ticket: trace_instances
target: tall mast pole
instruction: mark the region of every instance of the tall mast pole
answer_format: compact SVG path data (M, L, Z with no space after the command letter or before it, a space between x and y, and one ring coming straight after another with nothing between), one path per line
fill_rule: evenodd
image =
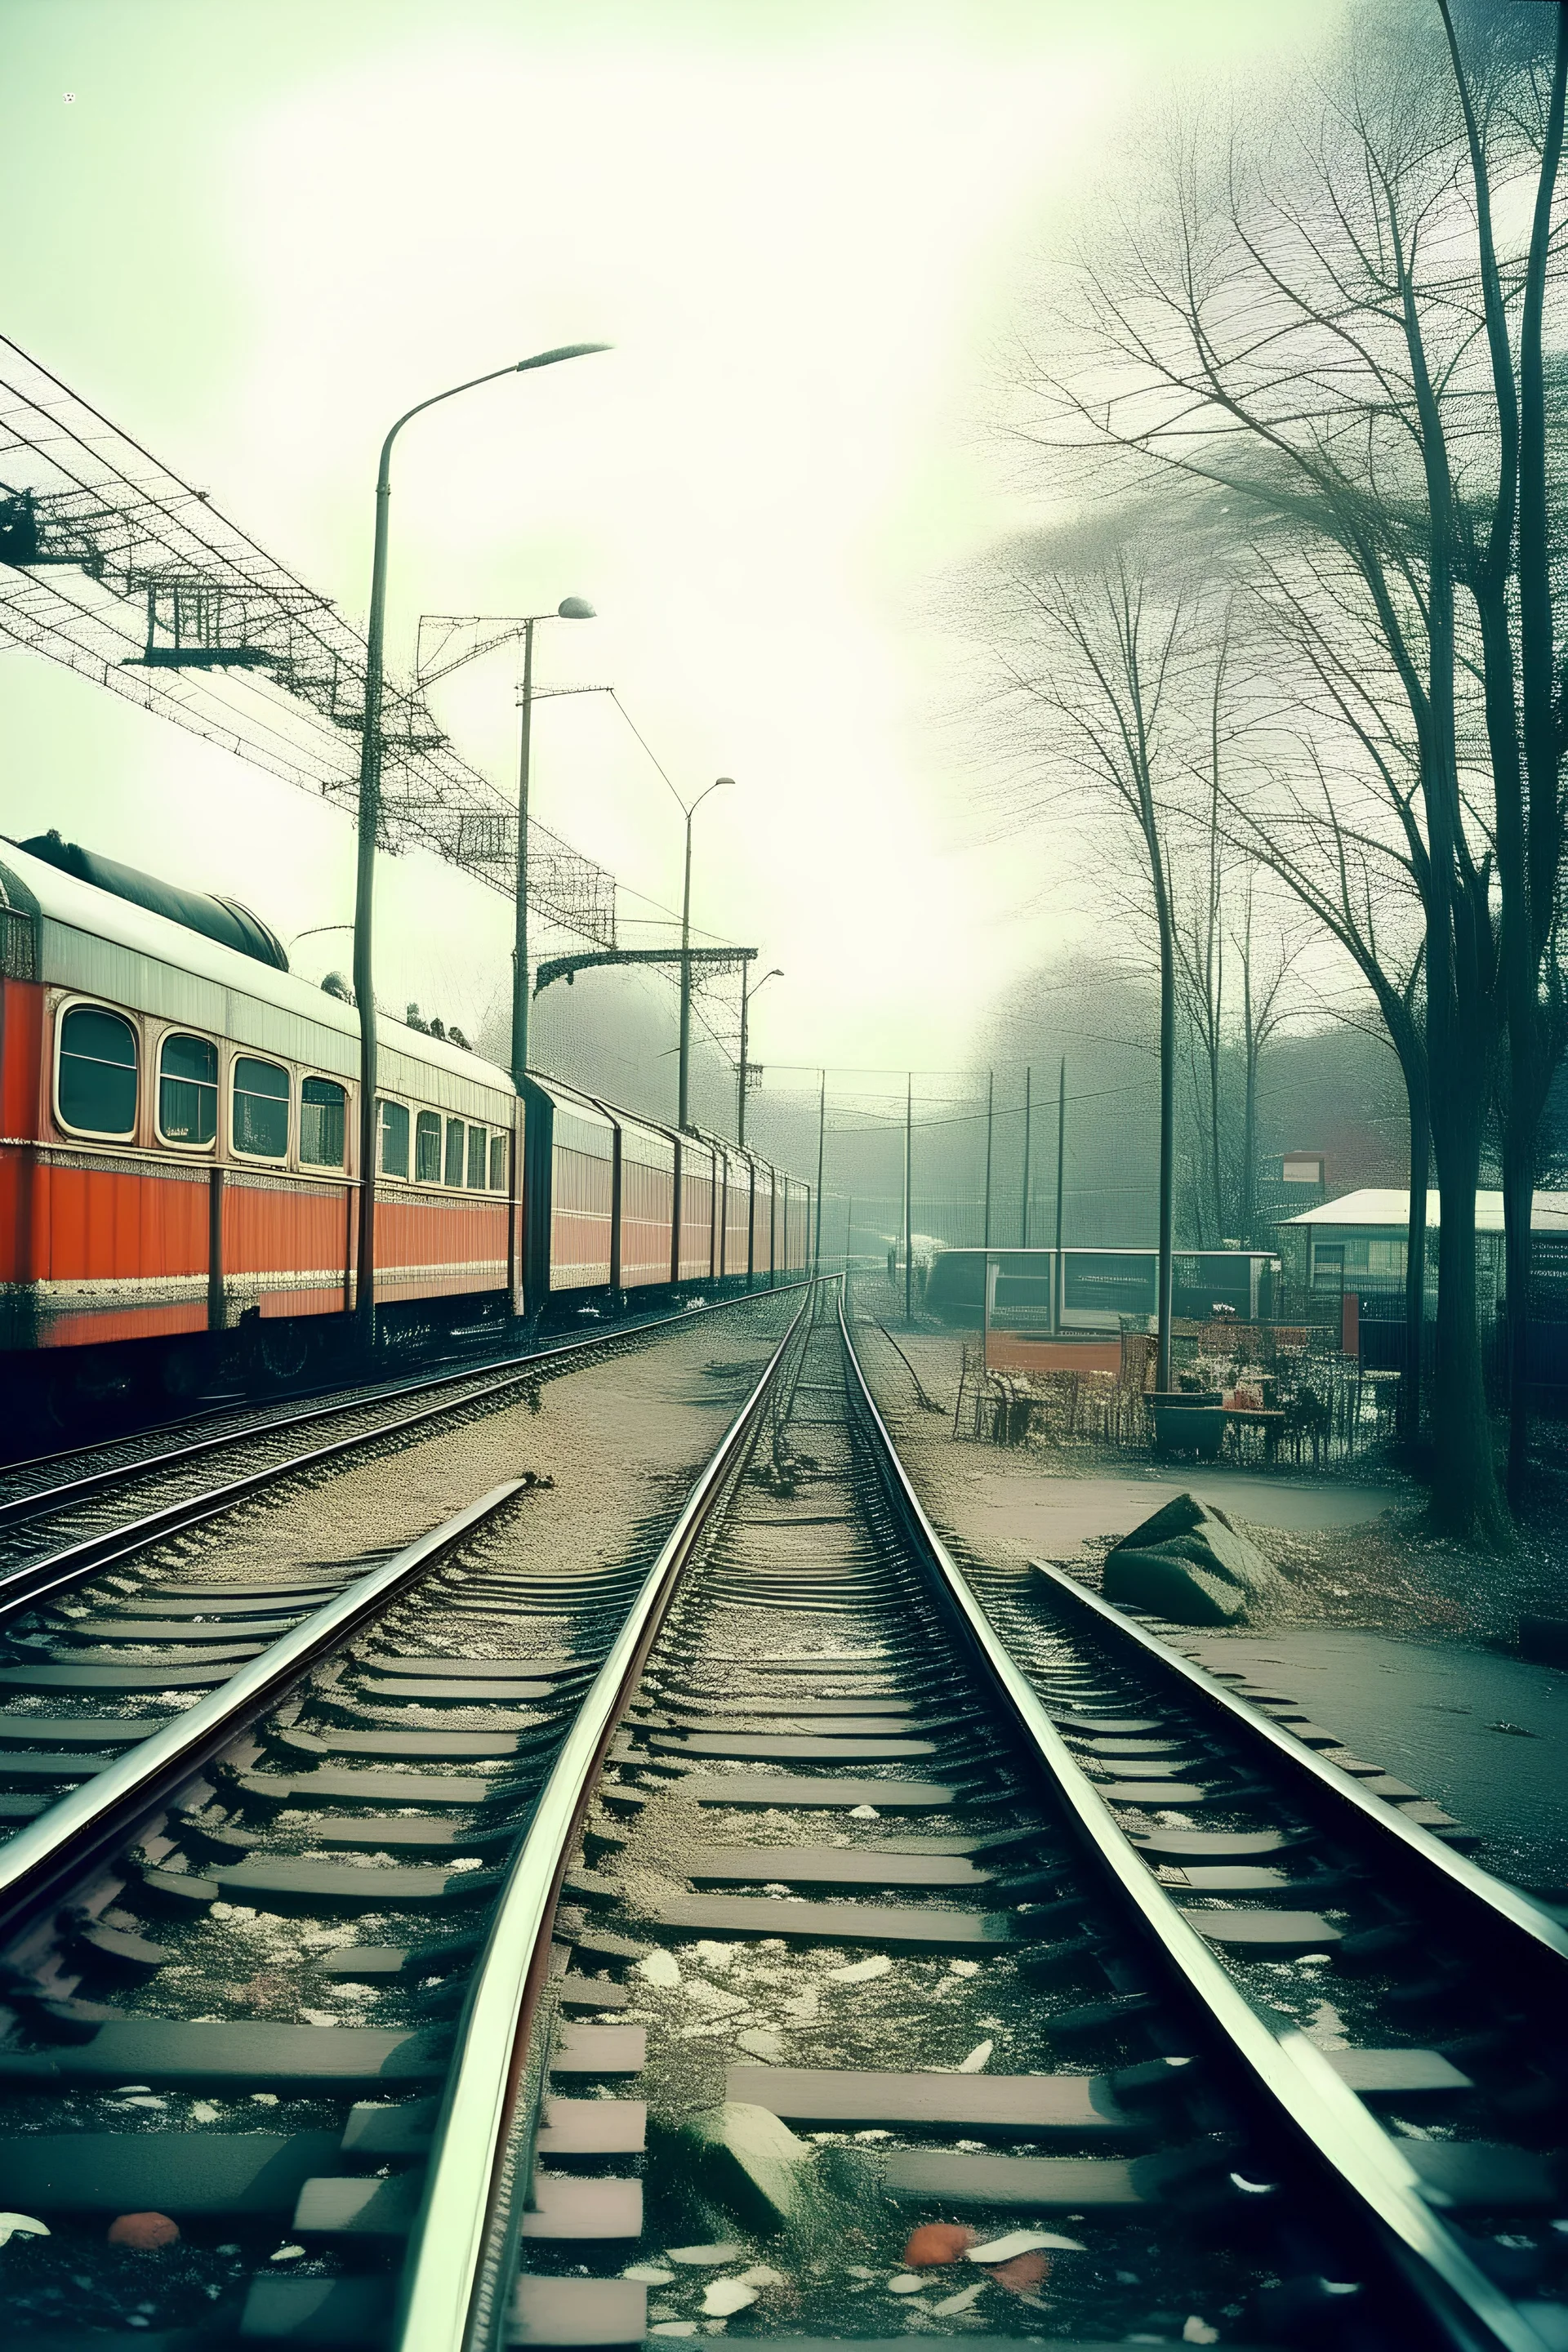
M904 1223L905 1305L906 1322L912 1320L912 1208L911 1187L912 1158L912 1072L907 1075L906 1123L904 1165Z
M384 646L390 498L390 462L399 419L382 444L376 488L372 590L367 635L367 667L360 774L353 971L360 1033L359 1209L356 1260L355 1316L360 1339L368 1352L375 1346L374 1235L377 1132L378 1044L374 988L373 935L374 866L379 826Z
M691 864L692 821L696 803L686 814L685 856L682 910L678 1079L678 1127L683 1133L689 1125L689 1086L690 992L689 914Z
M515 890L514 961L510 1055L512 1077L521 1096L527 1077L530 1012L528 955L528 844L534 619L529 616L524 622L524 650L521 725Z
M826 1068L821 1072L821 1087L819 1109L819 1135L816 1181L816 1206L813 1271L815 1275L820 1273L820 1248L824 1198L823 1192L826 1125Z
M1063 1261L1063 1207L1065 1156L1066 1065L1065 1054L1060 1062L1058 1088L1058 1149L1055 1210L1055 1244L1053 1268L1053 1328L1060 1330L1065 1315L1065 1268Z
M748 1045L748 1015L749 997L747 968L742 963L742 971L740 1021L740 1048L737 1104L737 1141L743 1148L745 1140Z
M394 423L382 444L378 470L359 785L353 961L354 987L360 1030L358 1144L359 1212L356 1259L355 1318L362 1344L373 1349L375 1343L374 1258L375 1186L378 1153L378 1045L374 989L373 925L374 867L379 825L383 736L384 664L391 462L394 445L403 426L427 409L505 375L533 371L609 348L599 343L557 347L451 387L415 404Z

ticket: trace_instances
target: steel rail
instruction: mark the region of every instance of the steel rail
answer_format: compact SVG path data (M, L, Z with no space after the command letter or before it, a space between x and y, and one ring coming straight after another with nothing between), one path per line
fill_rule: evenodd
M517 1360L507 1371L458 1397L441 1399L272 1464L263 1465L214 1487L0 1573L0 1625L49 1596L157 1541L203 1523L286 1476L320 1466L357 1449L416 1428L471 1404L483 1403L538 1376L542 1370L592 1351L630 1334L612 1330ZM638 1333L688 1324L692 1315L742 1303L731 1299L636 1327ZM365 1409L362 1400L298 1417L302 1423ZM210 1441L217 1446L244 1443L247 1433ZM453 1379L474 1376L443 1376L429 1385L450 1386Z
M1525 1939L1531 1958L1568 1962L1568 1928L1521 1889L1498 1879L1383 1799L1365 1790L1354 1776L1325 1759L1247 1701L1226 1690L1199 1666L1052 1563L1031 1562L1054 1592L1139 1651L1235 1729L1267 1746L1272 1760L1350 1817L1355 1832L1371 1831L1398 1850L1397 1861L1437 1876L1447 1895L1459 1898L1478 1926Z
M692 1552L755 1434L776 1377L813 1302L808 1295L689 1495L601 1668L584 1697L509 1869L458 2027L458 2050L437 2124L423 2203L411 2237L394 2339L395 2352L477 2352L499 2340L515 2255L510 2207L527 2192L531 2147L526 2144L506 2177L521 2129L527 2142L525 2073L542 2080L538 2062L529 2070L529 2046L544 1992L556 1899L599 1769Z
M238 1669L222 1686L61 1798L0 1848L0 1940L12 1941L33 1919L121 1849L127 1838L323 1657L342 1646L523 1488L521 1479L504 1482L354 1582Z
M1510 2298L1484 2273L1426 2200L1416 2173L1356 2095L1341 2082L1325 2057L1292 2022L1277 2027L1259 2015L1127 1841L1107 1803L1079 1767L1033 1688L1006 1649L924 1510L867 1383L840 1302L839 1323L847 1361L889 1499L932 1567L948 1604L1056 1790L1080 1841L1156 1952L1240 2065L1285 2135L1350 2192L1364 2221L1450 2343L1468 2351L1543 2352L1542 2338Z
M530 1366L741 1305L769 1293L752 1291L675 1312L625 1322L601 1332L568 1339L522 1354L495 1358L463 1368L364 1388L345 1398L342 1383L310 1393L332 1400L245 1424L211 1433L127 1463L111 1465L59 1484L0 1499L0 1528L58 1513L143 1474L154 1475L213 1451L353 1412L498 1374L516 1376L518 1369ZM0 1481L92 1451L89 1444L0 1465ZM190 1416L164 1426L200 1429L215 1416ZM134 1441L136 1432L100 1441L103 1445ZM780 1290L801 1286L798 1282L775 1286Z

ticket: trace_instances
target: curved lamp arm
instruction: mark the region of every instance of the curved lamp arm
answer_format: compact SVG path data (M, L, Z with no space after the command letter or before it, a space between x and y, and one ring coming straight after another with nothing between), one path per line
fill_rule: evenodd
M531 371L580 356L595 354L614 347L601 343L584 343L556 347L455 385L414 405L393 424L383 443L377 483L378 491L388 488L391 450L398 432L411 418L433 406L470 389L509 374Z

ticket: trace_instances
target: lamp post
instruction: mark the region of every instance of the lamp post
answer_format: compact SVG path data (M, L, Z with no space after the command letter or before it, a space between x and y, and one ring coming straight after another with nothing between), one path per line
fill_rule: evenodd
M521 1096L527 1076L530 995L528 979L528 837L532 691L533 632L537 622L555 617L580 621L595 617L595 607L584 598L570 596L561 601L554 614L527 615L523 622L523 677L520 698L521 717L513 983L510 1046L511 1076Z
M551 349L451 387L414 405L394 423L382 444L377 479L371 599L367 635L367 664L359 785L353 977L360 1027L359 1220L355 1313L360 1338L366 1349L374 1349L375 1336L374 1282L374 1233L377 1128L377 1042L374 984L373 933L374 863L380 809L385 599L392 450L401 427L425 410L505 375L528 372L608 349L607 344L585 343Z
M685 852L682 915L678 1084L678 1127L683 1133L689 1127L689 1022L690 1011L690 971L689 924L692 822L697 809L713 791L733 785L734 779L721 775L689 805L680 802L685 816Z
M812 1271L814 1277L820 1274L820 1251L823 1208L826 1124L826 1068L821 1073L816 1217Z
M741 1003L739 1076L737 1108L737 1142L744 1147L747 1085L748 1078L749 1002L772 978L784 976L781 968L773 968L748 990L746 971L742 966Z

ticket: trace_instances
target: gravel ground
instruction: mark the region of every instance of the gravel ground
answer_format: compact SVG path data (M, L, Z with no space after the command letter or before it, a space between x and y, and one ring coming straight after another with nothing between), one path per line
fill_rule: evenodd
M389 1440L316 1475L291 1480L163 1549L161 1557L211 1576L248 1575L264 1580L315 1561L338 1561L407 1544L502 1481L531 1475L537 1483L528 1505L528 1566L609 1561L625 1557L631 1529L651 1513L674 1511L756 1378L800 1301L797 1293L765 1295L575 1369L544 1371L519 1402L452 1418L409 1440Z

